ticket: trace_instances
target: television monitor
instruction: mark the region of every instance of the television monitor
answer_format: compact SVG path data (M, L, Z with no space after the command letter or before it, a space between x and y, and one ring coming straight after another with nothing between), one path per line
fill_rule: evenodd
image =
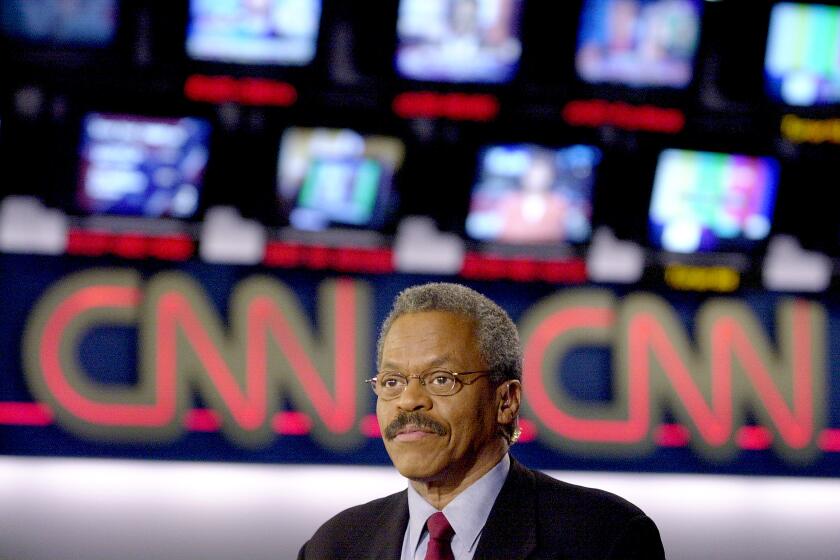
M117 32L118 4L116 0L76 0L72 1L52 0L1 0L0 5L0 30L7 38L46 46L95 48L109 46L114 40Z
M750 250L769 234L779 179L779 165L773 158L710 152L670 149L661 152L657 165L649 214L649 230L653 244L668 251L686 253L720 250Z
M193 118L153 118L136 116L92 113L84 117L80 150L80 167L77 201L80 208L90 214L190 218L197 210L204 172L208 158L210 126L206 121Z
M840 103L840 7L814 4L781 3L772 6L765 59L765 81L768 92L772 98L792 106L810 106Z
M692 80L695 55L698 47L702 8L702 0L585 0L581 14L575 62L577 72L583 81L594 84L613 84L631 87L652 87L685 88Z
M521 0L400 0L397 27L398 43L395 58L397 73L406 78L421 81L487 83L502 83L512 80L517 70L521 54L520 27Z
M300 230L318 231L333 226L349 226L370 229L380 229L386 219L393 178L403 161L405 148L401 140L383 136L366 136L349 129L305 128L292 128L283 133L278 160L278 191L290 224Z
M302 66L311 62L315 56L321 11L321 0L190 0L186 45L187 55L196 60L225 63L288 66Z
M472 239L519 244L538 244L562 242L582 243L590 238L593 187L601 154L597 148L581 145L558 148L550 148L529 144L492 145L482 150L479 156L477 179L472 192L470 207L466 222L466 232Z

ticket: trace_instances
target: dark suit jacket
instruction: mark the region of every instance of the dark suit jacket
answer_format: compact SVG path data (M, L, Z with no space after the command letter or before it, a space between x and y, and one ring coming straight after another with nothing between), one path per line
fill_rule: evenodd
M509 474L483 529L473 560L562 559L586 560L593 559L664 559L664 554L657 527L640 509L618 496L599 490L568 484L526 468L512 459ZM409 515L406 490L398 493L343 511L325 523L301 549L297 560L399 560Z

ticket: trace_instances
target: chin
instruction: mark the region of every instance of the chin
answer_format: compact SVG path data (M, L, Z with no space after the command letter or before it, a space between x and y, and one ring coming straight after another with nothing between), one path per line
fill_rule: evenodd
M438 477L444 469L440 464L431 457L428 450L419 449L395 449L395 444L389 444L386 448L395 467L402 476L412 480L430 480Z
M415 481L427 482L439 478L442 470L433 465L425 464L420 464L416 462L403 462L402 464L395 462L395 466L400 474L406 478Z

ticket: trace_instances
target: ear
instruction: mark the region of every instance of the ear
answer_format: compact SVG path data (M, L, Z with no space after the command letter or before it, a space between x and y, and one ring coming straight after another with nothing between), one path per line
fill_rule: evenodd
M511 424L515 421L518 416L521 399L521 382L518 380L510 380L501 384L496 390L496 394L498 406L497 413L497 422L504 425Z

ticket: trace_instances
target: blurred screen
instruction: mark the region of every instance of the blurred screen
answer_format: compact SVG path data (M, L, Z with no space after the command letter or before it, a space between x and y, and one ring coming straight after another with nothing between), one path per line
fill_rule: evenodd
M191 217L197 210L203 176L208 157L209 123L193 118L166 119L92 113L86 116L83 123L78 198L79 206L86 212L94 214L112 214L151 217Z
M557 149L553 149L527 144L490 146L480 153L477 183L473 189L466 227L467 234L474 239L515 243L582 242L589 238L591 231L592 194L596 170L601 158L600 151L593 147L579 145Z
M789 105L807 106L840 102L840 7L823 5L782 3L772 7L765 62L766 85L771 96Z
M590 83L613 83L633 87L653 86L683 88L692 81L693 63L698 43L701 16L702 0L586 0L582 9L576 57L576 69L581 78Z
M377 136L364 136L349 129L312 129L292 128L285 132L282 138L278 164L278 190L292 227L304 230L322 230L333 225L354 226L373 229L381 227L386 216L392 180L404 157L404 144L396 138Z
M772 158L670 149L662 152L657 166L649 216L651 239L654 244L670 251L686 253L720 249L748 249L769 235L779 176L779 166Z
M448 82L502 83L511 80L516 72L521 52L519 25L521 0L400 0L397 29L398 41L396 56L396 67L399 74L409 79Z
M312 61L315 56L321 9L321 0L191 0L186 45L187 52L194 59L218 62L252 64L305 65Z
M106 46L114 40L117 26L117 0L0 0L0 28L3 34L9 37L31 42L65 46L97 47Z

